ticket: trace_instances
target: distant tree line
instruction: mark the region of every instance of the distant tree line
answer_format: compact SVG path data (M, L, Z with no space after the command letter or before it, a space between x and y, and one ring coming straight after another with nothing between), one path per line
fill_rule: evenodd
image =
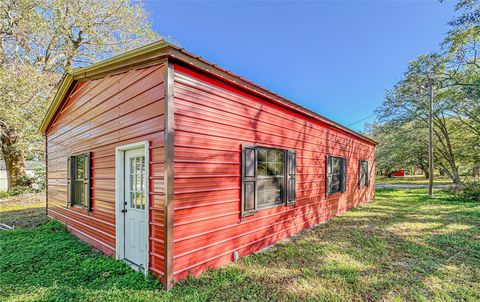
M385 175L400 168L416 167L426 172L428 165L428 118L430 94L433 93L433 101L434 165L437 171L445 174L456 184L462 183L466 178L461 176L479 177L480 169L480 2L476 0L461 0L456 3L457 16L449 23L450 29L438 51L420 56L409 64L408 69L403 78L391 89L386 94L383 104L376 110L377 116L375 123L367 126L367 132L380 142L377 148L376 161L377 171Z

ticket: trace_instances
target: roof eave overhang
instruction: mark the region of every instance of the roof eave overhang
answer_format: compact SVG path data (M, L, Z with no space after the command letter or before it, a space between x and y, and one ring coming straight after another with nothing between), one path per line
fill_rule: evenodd
M320 121L333 127L344 131L350 134L374 145L379 143L369 137L355 131L306 108L275 93L258 85L219 66L211 63L202 58L188 52L183 49L174 47L168 50L168 56L195 67L208 73L213 74L220 78L252 92L268 99L272 99L286 107L307 116Z
M202 58L184 50L163 40L161 40L130 51L125 53L91 65L87 67L75 69L70 73L65 75L55 96L39 128L41 134L45 135L50 124L71 86L75 81L79 81L98 78L107 75L125 71L129 69L152 65L159 62L167 57L175 59L204 71L236 85L256 94L273 100L293 110L305 115L309 116L333 127L338 128L354 136L375 145L378 144L375 140L346 127L289 100L273 92L261 87L254 83L216 65L209 62Z
M42 135L45 135L48 127L56 112L61 104L64 97L72 84L74 80L72 74L65 74L61 81L60 85L57 91L52 100L45 116L44 117L38 130Z

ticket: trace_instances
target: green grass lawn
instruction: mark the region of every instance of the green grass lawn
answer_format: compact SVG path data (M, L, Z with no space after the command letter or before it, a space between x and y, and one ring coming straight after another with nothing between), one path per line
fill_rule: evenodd
M269 301L480 301L480 204L453 199L445 193L437 191L434 199L425 198L425 190L377 190L376 201L334 218L289 240L282 241L270 249L243 259L238 263L205 273L201 278L182 281L169 292L162 291L156 278L147 278L129 269L124 263L101 255L67 233L58 222L34 223L35 227L24 225L15 231L0 231L0 301ZM7 216L9 211L2 210L1 216Z
M0 223L6 224L10 226L14 226L17 228L21 228L39 226L48 222L48 217L46 216L45 205L45 195L42 193L29 193L19 196L9 196L0 198Z
M375 184L425 184L425 185L429 183L429 179L422 175L407 176L401 177L393 177L389 178L384 176L379 176L377 175L375 179ZM435 175L434 178L434 184L452 184L451 179L445 176Z

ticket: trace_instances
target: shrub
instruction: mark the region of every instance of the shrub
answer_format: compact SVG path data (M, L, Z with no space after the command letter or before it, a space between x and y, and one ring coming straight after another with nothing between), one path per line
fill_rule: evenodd
M9 192L8 190L8 195L11 196L15 196L20 195L26 193L31 193L36 191L29 186L14 186Z
M18 180L18 185L12 188L7 192L3 192L4 197L9 196L16 196L25 193L42 192L46 190L46 171L44 167L38 167L40 168L35 168L33 176L24 176Z
M33 177L26 176L22 176L17 182L17 185L13 187L8 191L8 195L10 196L14 196L19 195L25 193L30 193L36 191L32 189L32 185L34 181Z
M480 202L480 183L476 182L467 182L469 183L465 183L457 185L453 185L447 188L448 193L449 192L456 196L455 197L463 199L468 200L479 202Z
M46 189L46 168L42 166L43 167L38 167L34 169L34 177L33 182L35 189L39 190L40 191L45 191Z

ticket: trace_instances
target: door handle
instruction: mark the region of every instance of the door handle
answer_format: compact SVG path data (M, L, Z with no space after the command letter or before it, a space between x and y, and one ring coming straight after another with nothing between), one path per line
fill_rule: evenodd
M127 211L127 209L123 209L122 208L121 213L126 213Z

